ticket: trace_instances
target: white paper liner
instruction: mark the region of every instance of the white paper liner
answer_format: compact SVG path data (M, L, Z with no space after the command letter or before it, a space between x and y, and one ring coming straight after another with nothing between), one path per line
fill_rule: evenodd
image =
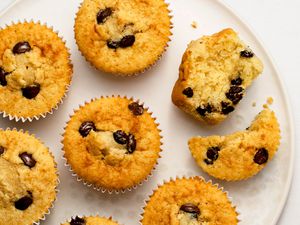
M176 178L171 178L168 180L165 179L161 182L163 183L158 184L156 188L150 193L144 201L144 204L142 208L142 212L140 215L140 217L139 224L142 225L142 221L144 216L145 210L146 207L151 198L158 189L162 186L170 182L175 182L173 181L185 179L187 180L192 179L202 179L205 183L210 184L213 186L217 187L217 189L223 192L226 196L233 209L234 209L237 215L238 224L241 221L240 218L241 213L237 210L237 206L233 204L232 197L229 196L229 192L228 191L224 191L224 187L219 187L221 186L217 183L213 184L213 181L211 180L206 181L202 176L195 176L191 177L181 176L176 176Z
M112 97L119 98L127 99L129 100L137 103L143 106L145 112L149 113L155 124L159 132L160 136L160 150L159 155L156 161L156 163L153 167L151 171L144 180L143 180L136 185L133 186L128 188L122 189L108 189L103 187L99 187L93 184L88 182L82 178L77 175L74 171L63 154L62 158L65 162L64 164L68 169L71 173L72 176L76 178L77 181L82 183L86 186L95 190L102 193L117 194L123 194L126 192L131 192L131 191L136 189L140 186L141 186L146 182L153 176L153 172L155 171L158 164L158 161L161 157L161 155L163 143L162 141L163 137L161 134L161 129L159 128L160 124L156 121L157 119L156 117L152 117L153 112L149 111L149 107L144 107L144 102L141 102L138 98L136 101L133 97L129 98L127 96L113 95L111 96L102 96L99 98L94 98L89 101L90 102L85 101L83 105L79 105L79 108L74 110L72 115L69 115L69 121L66 122L66 126L64 127L64 131L62 135L61 134L62 138L61 143L64 147L63 143L64 135L65 134L68 123L74 114L86 105L91 103L96 100L102 98L114 98ZM64 154L64 150L62 146L62 150Z
M74 37L78 50L84 59L89 63L92 68L94 68L99 71L113 75L119 77L132 77L140 75L144 73L154 67L160 60L166 51L169 46L169 44L171 41L171 36L173 35L172 31L173 27L172 17L173 18L172 12L169 8L170 3L165 3L169 14L168 13L170 20L170 34L163 51L162 51L160 56L151 64L147 67L142 70L138 71L134 73L128 73L130 74L124 73L113 73L107 72L96 67L92 62L87 59L80 49L76 38L75 35L75 22L74 23L73 29L74 31ZM75 21L78 15L79 11L83 4L83 1L82 1L79 6L75 17Z
M32 23L47 27L49 29L56 34L61 40L64 44L64 45L67 50L68 54L69 64L71 68L71 76L70 83L66 85L64 94L54 107L51 108L51 110L43 113L41 113L32 117L25 117L13 115L8 113L4 111L0 111L0 115L1 113L3 118L7 118L11 121L13 120L17 122L21 121L23 123L28 121L31 122L34 120L39 120L40 118L44 118L49 114L53 114L55 110L57 110L59 106L59 105L63 104L63 100L67 97L67 94L69 90L69 88L72 82L73 70L73 65L71 61L71 58L70 49L67 47L66 42L63 37L59 35L59 31L55 31L53 27L54 26L48 26L47 23L42 23L39 20L36 22L32 19L29 21L25 20L16 22L12 21L11 24L7 24L2 28L0 29L5 29L11 26L12 26L25 23Z
M49 148L45 145L43 141L35 136L35 135L25 131L22 129L18 130L17 128L6 128L5 130L0 128L0 131L16 131L24 134L28 134L36 139L43 145L46 147L49 153L53 159L54 163L55 163L55 167L56 171L57 179L55 190L56 194L55 199L52 201L50 206L44 214L42 215L41 216L38 221L34 222L33 221L33 225L40 225L41 221L45 221L46 220L46 216L50 214L52 209L54 208L55 203L57 200L57 195L59 192L58 185L59 187L60 181L59 176L59 172L57 166L57 162L56 164L55 158Z

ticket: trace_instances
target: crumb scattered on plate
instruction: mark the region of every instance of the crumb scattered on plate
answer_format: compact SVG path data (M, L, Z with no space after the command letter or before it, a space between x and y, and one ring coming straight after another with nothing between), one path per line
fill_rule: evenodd
M267 102L268 105L272 105L274 101L272 97L268 97Z
M256 107L256 102L253 102L252 105L252 107Z
M197 22L195 21L193 21L191 25L195 30L198 26Z

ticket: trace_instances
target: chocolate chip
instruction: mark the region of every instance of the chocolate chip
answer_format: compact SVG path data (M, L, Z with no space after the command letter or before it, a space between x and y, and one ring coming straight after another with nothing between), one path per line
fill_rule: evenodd
M210 104L205 105L207 106L199 106L196 110L201 116L205 116L207 114L212 112L212 108Z
M113 133L114 140L119 144L124 145L122 144L127 144L128 140L128 136L127 135L124 131L120 130L117 130L117 131Z
M86 221L84 219L77 216L76 217L71 219L70 225L85 225L86 223Z
M31 51L32 48L31 47L29 43L25 41L24 42L20 42L15 45L13 49L13 53L16 54L21 54L26 52Z
M7 73L1 66L0 68L0 83L2 86L6 86L7 84L6 76L10 73Z
M195 205L191 203L187 203L183 205L180 208L181 211L192 214L194 216L192 217L198 218L198 217L200 213L200 209Z
M28 99L32 99L36 97L39 94L40 90L40 85L36 84L38 85L29 86L24 88L22 88L22 93L24 97Z
M254 54L251 50L245 50L240 52L240 56L246 58L251 58L255 55Z
M237 104L243 97L243 93L244 89L242 87L234 85L235 86L231 86L229 91L226 93L226 97L234 103L232 104Z
M232 80L231 83L233 85L241 85L243 81L240 77L237 78Z
M83 122L80 127L79 129L79 133L80 133L82 137L85 137L89 135L87 134L89 134L91 130L97 131L95 124L91 121L85 121L87 122Z
M130 47L134 44L135 40L135 36L133 35L127 35L125 36L120 40L119 47L124 48Z
M105 8L107 9L103 9L98 12L97 17L97 23L100 24L105 22L109 16L111 16L113 12L112 8Z
M211 165L215 162L209 159L204 159L204 161L207 165Z
M131 112L132 110L132 113L136 116L142 115L144 111L144 110L143 106L135 102L134 102L130 104L129 103L128 107Z
M133 134L129 134L128 137L127 150L129 154L132 154L136 149L136 140L134 135Z
M108 42L107 40L107 44L108 48L115 49L117 49L119 46L120 42L116 41L109 40Z
M29 196L25 196L16 201L15 201L14 205L15 203L15 208L19 210L23 210L22 211L27 209L33 202L32 196L31 192L27 192L29 193Z
M2 155L3 154L5 150L3 146L0 146L0 155Z
M230 103L225 102L221 102L222 109L222 113L225 115L226 115L234 111L234 107L230 105Z
M30 168L34 167L36 164L36 160L31 156L33 155L26 152L22 152L24 153L19 154L19 156L22 160L24 164Z
M193 89L189 87L185 89L184 89L182 93L185 95L189 98L193 97L194 93L193 94Z
M213 161L216 161L217 160L219 155L218 156L218 151L220 151L220 148L218 147L212 147L208 148L206 155L207 155L207 158Z
M259 148L254 157L254 162L260 165L261 165L267 162L268 160L269 155L267 150L264 148Z

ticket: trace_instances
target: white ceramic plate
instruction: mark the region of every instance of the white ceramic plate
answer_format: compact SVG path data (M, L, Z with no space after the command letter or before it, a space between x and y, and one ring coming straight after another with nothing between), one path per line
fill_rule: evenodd
M1 119L0 124L1 128L12 127L22 128L36 134L48 145L55 155L60 172L60 192L54 209L43 224L48 225L59 224L74 215L83 215L98 214L108 216L112 216L121 223L135 225L139 223L141 209L144 204L144 200L158 184L171 177L200 175L208 179L212 179L198 168L188 150L187 141L191 136L198 135L227 134L247 127L266 101L267 97L272 96L275 101L271 108L276 112L281 125L282 136L281 145L277 155L260 174L246 181L229 183L215 180L229 192L240 213L241 225L275 225L280 215L287 197L291 181L294 147L294 132L290 109L283 86L278 73L267 53L255 36L243 22L227 7L217 0L181 0L171 1L170 7L172 11L174 26L172 39L168 51L155 67L140 76L126 79L104 74L90 67L79 53L75 44L73 31L74 17L80 3L79 0L66 1L54 0L23 0L0 18L0 25L24 19L45 22L59 32L66 40L68 46L71 50L74 67L74 78L68 97L56 112L45 119L26 124L11 122L6 119ZM154 113L161 125L164 142L162 157L159 161L159 165L152 178L141 187L134 191L119 195L112 195L99 193L76 181L63 163L60 140L62 132L68 117L78 105L95 97L113 94L133 96L144 101ZM170 99L171 90L178 75L178 69L183 52L190 41L206 34L211 34L227 27L233 27L264 62L265 68L264 73L256 80L235 112L223 123L215 127L205 127L200 124L173 106ZM199 24L197 30L191 27L192 20ZM257 107L252 107L253 102L257 103Z

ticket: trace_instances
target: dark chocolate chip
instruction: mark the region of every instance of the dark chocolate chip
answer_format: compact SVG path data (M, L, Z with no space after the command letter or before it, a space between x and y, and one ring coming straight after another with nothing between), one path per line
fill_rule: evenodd
M22 160L24 164L30 168L34 167L36 164L36 160L31 156L33 155L26 152L22 152L24 153L19 154L19 156Z
M232 80L231 83L233 85L241 85L243 81L240 77L237 78Z
M204 159L204 161L207 165L211 165L215 162L209 159Z
M76 217L71 219L70 225L85 225L86 223L86 221L84 219L77 216Z
M131 47L135 42L135 36L133 35L127 35L125 36L120 40L119 47L124 48Z
M119 46L120 42L116 41L108 40L107 43L108 48L115 49L117 49Z
M89 135L87 134L89 134L91 130L97 131L95 124L91 121L85 121L87 122L83 122L80 127L79 129L79 133L80 133L82 137L85 137Z
M264 148L259 148L254 157L254 162L260 165L261 165L267 162L268 160L269 155L267 150Z
M105 8L107 9L102 9L98 12L97 17L97 23L100 24L105 22L109 16L111 16L113 12L112 8Z
M3 146L0 146L0 155L2 155L3 154L5 150Z
M196 110L201 116L205 116L207 114L212 112L212 108L210 104L205 105L207 106L199 106Z
M22 211L27 209L33 202L33 201L32 197L31 192L27 192L31 195L29 196L25 196L16 201L15 201L14 205L15 203L15 208L19 210L23 210Z
M182 93L188 97L189 98L193 97L194 93L192 88L188 87L189 88L184 89Z
M251 50L245 50L240 52L240 56L246 58L251 58L255 55L254 54Z
M31 47L29 43L25 41L24 42L20 42L15 45L13 49L13 53L16 54L21 54L26 52L31 51L32 48Z
M208 148L206 155L208 156L206 157L212 161L216 161L217 160L219 155L218 156L218 151L221 150L217 147L212 147Z
M6 76L10 73L7 73L1 66L0 69L0 85L4 86L8 85L7 84Z
M130 104L129 103L128 107L131 112L132 110L132 113L137 116L138 116L143 114L144 110L143 106L135 102L134 102Z
M230 103L225 102L221 102L222 109L222 113L225 115L226 115L234 111L234 107L230 105Z
M232 104L237 104L243 97L243 93L244 89L242 87L234 85L235 86L231 86L229 91L226 93L226 97L234 103Z
M24 97L28 99L32 99L36 97L39 94L40 90L40 85L36 84L38 85L29 86L24 88L22 88L22 93Z
M193 215L193 217L198 218L198 217L200 213L200 209L195 205L191 203L187 203L183 205L180 208L180 210Z
M113 133L114 140L119 144L124 145L122 144L127 144L128 140L128 136L127 135L124 131L120 130L117 130L117 131Z
M129 134L128 137L127 150L129 154L132 154L136 149L136 140L134 135L133 134Z

